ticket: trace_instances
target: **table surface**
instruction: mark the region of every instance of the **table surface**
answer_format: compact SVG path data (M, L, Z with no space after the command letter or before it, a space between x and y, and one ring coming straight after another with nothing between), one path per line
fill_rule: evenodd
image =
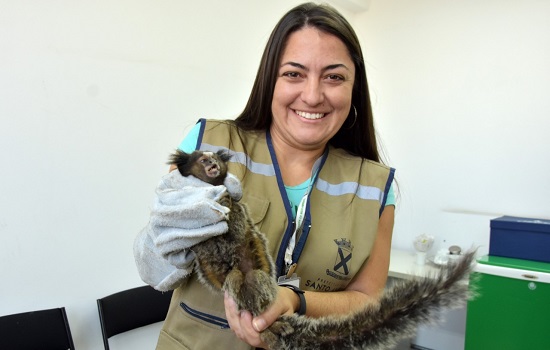
M422 276L433 275L439 271L439 267L426 260L425 265L421 266L416 264L416 253L397 249L392 249L391 251L389 271L388 275L391 277L409 279L415 276Z

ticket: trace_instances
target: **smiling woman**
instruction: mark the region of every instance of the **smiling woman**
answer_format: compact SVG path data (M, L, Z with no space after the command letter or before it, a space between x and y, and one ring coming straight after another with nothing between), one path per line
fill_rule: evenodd
M355 71L355 67L347 49L341 40L331 34L327 34L313 27L305 27L289 36L282 58L279 73L276 81L272 104L273 121L270 129L274 144L280 148L287 147L316 152L316 159L323 153L325 146L341 127L350 113ZM305 178L310 176L310 169L305 169Z
M282 315L300 311L311 317L346 314L368 303L375 302L385 286L388 270L394 215L394 204L391 186L394 174L394 169L380 163L362 52L354 31L341 14L329 6L307 3L290 10L276 25L267 43L248 102L243 111L235 120L201 120L180 146L181 150L189 153L197 149L205 151L225 151L231 155L227 170L241 181L243 192L242 202L247 203L254 225L267 237L269 254L273 257L277 276L284 281L292 280L292 288L280 286L273 302L262 314L252 315L248 310L239 310L231 296L224 297L202 286L194 275L182 276L169 287L175 289L172 303L156 349L181 349L174 344L185 344L184 348L216 348L223 342L224 348L243 349L265 346L260 334ZM192 257L192 246L189 251L173 249L158 263L162 268L149 267L146 271L173 271L169 277L157 276L151 280L174 281L173 276L182 274L177 265L178 256ZM141 253L146 250L138 244L136 257L139 265ZM148 238L160 243L164 241L161 234ZM178 228L170 227L173 236ZM148 246L155 250L156 243ZM322 291L315 287L322 284Z

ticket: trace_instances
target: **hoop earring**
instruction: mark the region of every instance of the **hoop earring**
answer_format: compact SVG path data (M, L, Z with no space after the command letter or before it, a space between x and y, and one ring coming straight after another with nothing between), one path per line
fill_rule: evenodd
M345 128L348 130L352 129L352 128L355 124L357 120L357 112L356 108L352 103L352 106L354 110L354 120L352 124L348 127Z

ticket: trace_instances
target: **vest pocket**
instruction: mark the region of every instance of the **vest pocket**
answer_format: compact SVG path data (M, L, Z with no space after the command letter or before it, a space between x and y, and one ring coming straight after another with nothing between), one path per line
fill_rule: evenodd
M184 312L188 315L193 318L204 322L216 328L223 329L229 329L229 325L226 319L202 312L192 308L183 302L181 301L180 306Z
M242 200L246 204L249 213L254 224L254 225L258 225L264 218L267 212L269 205L269 201L265 199L246 193L246 197Z

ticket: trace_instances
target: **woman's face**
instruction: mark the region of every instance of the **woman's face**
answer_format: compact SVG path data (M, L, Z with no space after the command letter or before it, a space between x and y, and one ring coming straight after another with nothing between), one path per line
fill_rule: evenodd
M325 145L340 128L350 112L355 73L355 67L346 47L342 41L335 36L320 31L311 27L305 27L289 36L281 59L272 102L273 121L270 129L274 142L283 142L292 147L303 150L315 150L324 149Z

